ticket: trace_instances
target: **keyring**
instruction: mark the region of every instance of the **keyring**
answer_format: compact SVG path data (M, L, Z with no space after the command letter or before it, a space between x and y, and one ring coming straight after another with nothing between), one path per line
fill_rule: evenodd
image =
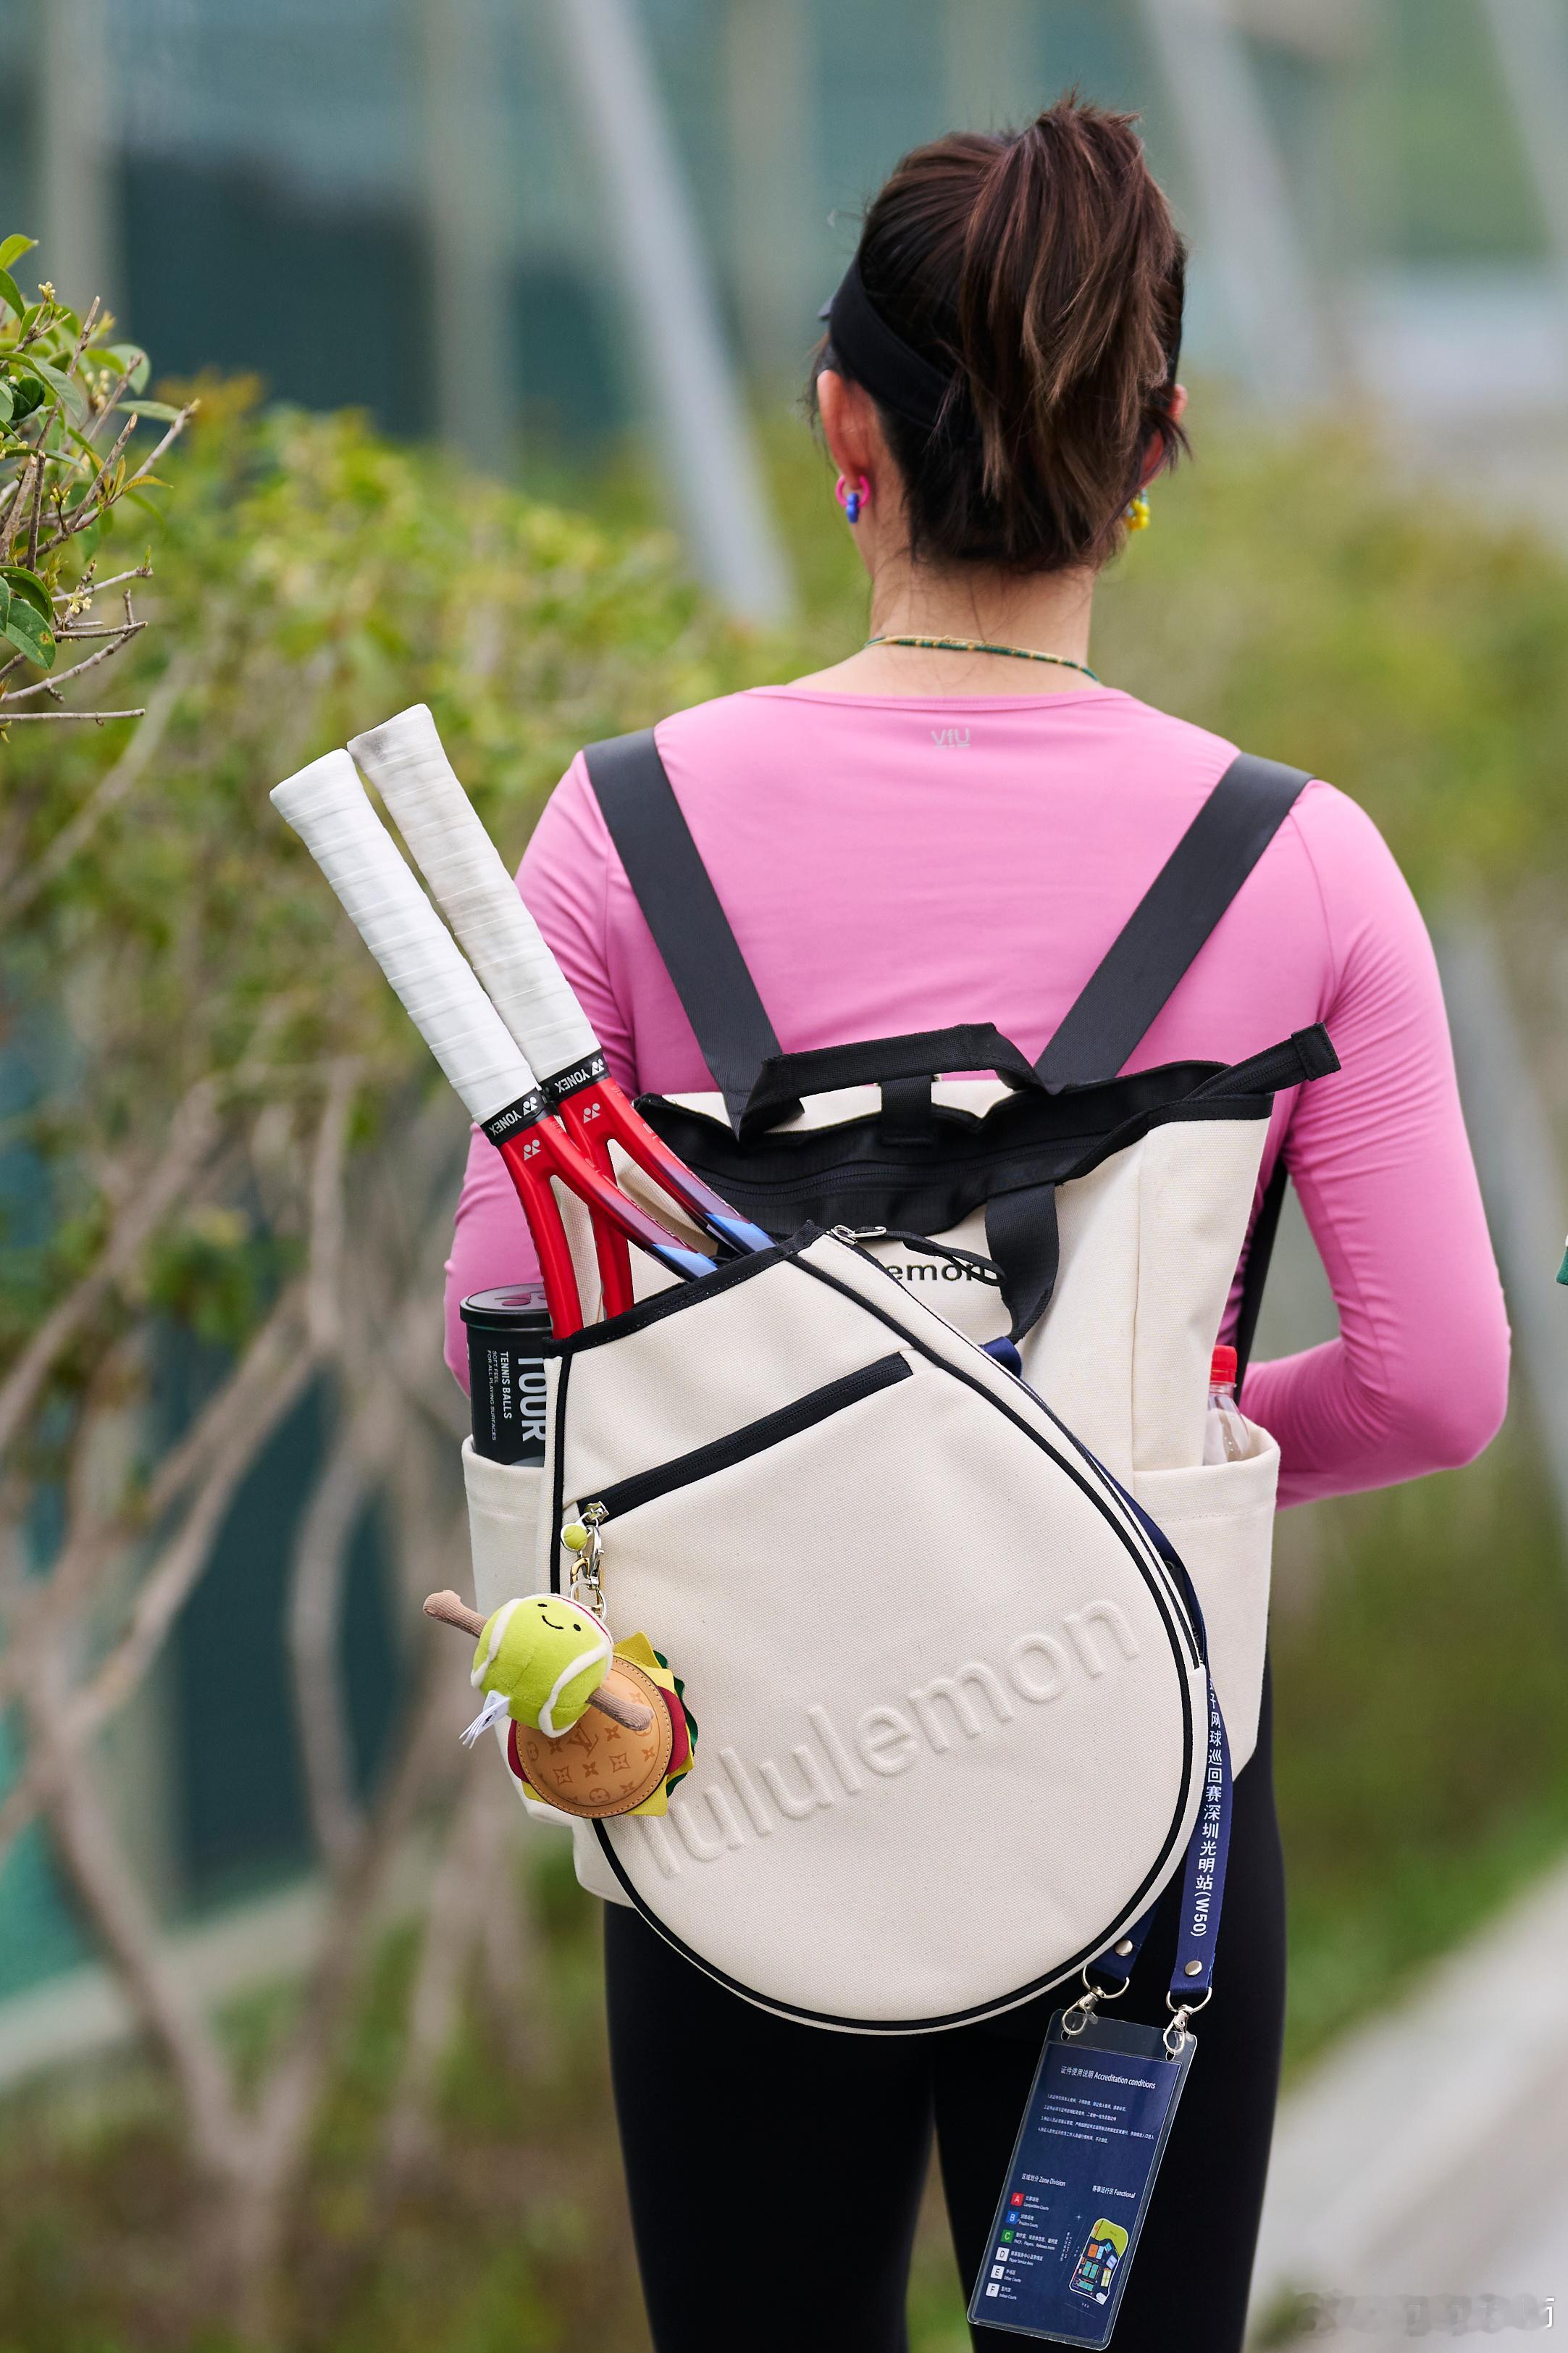
M1080 1972L1084 1991L1062 2016L1062 2033L1068 2038L1075 2038L1084 2031L1090 2021L1096 2005L1101 2001L1117 2000L1126 1993L1131 1980L1127 1979L1114 1990L1091 1984L1086 1965Z
M1172 2059L1179 2056L1188 2038L1187 2021L1204 2009L1212 1998L1213 1989L1211 1985L1195 2003L1178 2002L1167 1992L1167 2006L1173 2013L1163 2037L1165 2049Z

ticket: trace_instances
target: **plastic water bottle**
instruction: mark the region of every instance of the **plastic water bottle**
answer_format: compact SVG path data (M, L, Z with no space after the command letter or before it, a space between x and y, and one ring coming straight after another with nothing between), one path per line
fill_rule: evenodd
M1241 1415L1237 1400L1237 1356L1234 1346L1216 1345L1212 1357L1204 1452L1205 1465L1245 1460L1252 1451L1252 1432Z

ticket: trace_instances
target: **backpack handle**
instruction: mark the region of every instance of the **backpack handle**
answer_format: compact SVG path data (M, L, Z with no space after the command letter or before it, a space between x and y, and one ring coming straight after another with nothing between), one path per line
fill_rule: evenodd
M751 1141L795 1112L805 1097L858 1086L936 1076L945 1071L990 1071L1015 1088L1047 1091L1027 1057L991 1024L965 1024L944 1029L768 1057L745 1103L738 1128L742 1141Z

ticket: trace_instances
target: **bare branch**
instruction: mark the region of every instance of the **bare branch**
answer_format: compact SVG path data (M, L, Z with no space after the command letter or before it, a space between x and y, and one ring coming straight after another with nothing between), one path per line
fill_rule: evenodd
M316 1364L308 1349L300 1348L249 1415L234 1429L216 1455L178 1532L138 1588L126 1631L67 1713L70 1731L79 1740L89 1736L125 1702L143 1676L202 1572L233 1497L267 1440L300 1398L313 1375Z
M161 745L177 702L203 666L200 656L190 652L176 658L158 684L146 709L144 724L105 773L81 807L25 871L0 879L0 916L14 917L26 911L93 835L109 813L132 791Z
M539 2063L545 2021L540 2000L548 1985L529 1873L521 1865L520 1825L525 1820L509 1771L490 1774L500 1820L499 1856L490 1874L498 1898L485 1906L482 1927L484 1982L497 2030L515 2068L524 2073Z
M42 516L44 491L47 472L46 451L49 417L58 422L62 413L60 402L58 397L39 432L37 443L38 455L32 513L28 527L26 566L33 571L37 569L39 533Z
M296 1715L313 1831L321 1854L334 1875L345 1871L358 1849L363 1828L353 1790L353 1757L338 1662L347 1553L377 1476L399 1435L395 1391L383 1384L349 1419L334 1441L297 1533L289 1581L288 1629Z
M168 1968L155 1922L124 1861L123 1852L94 1783L90 1760L59 1739L53 1718L58 1692L45 1689L27 1708L30 1747L47 1764L49 1820L78 1894L109 1950L143 2030L163 2051L178 2083L204 2167L212 2176L233 2177L249 2138L246 2120L234 2101L224 2055L205 2017L185 1997Z
M70 722L89 723L100 725L111 721L141 718L145 715L145 707L117 711L79 710L13 711L4 707L0 701L0 733L12 723L61 723Z
M455 1814L443 1837L441 1858L429 1889L419 1965L409 2005L407 2036L400 2075L388 2113L383 2142L384 2189L392 2192L428 2155L432 2139L430 2111L439 2086L439 2072L458 2023L465 1978L482 1939L485 1914L490 1906L506 1905L510 1893L504 1873L497 1869L502 1841L494 1800L498 1793L514 1812L520 1810L502 1782L499 1760L487 1755L469 1765Z
M160 1522L189 1485L225 1455L238 1433L263 1426L268 1396L296 1358L300 1338L301 1286L296 1284L285 1293L236 1367L191 1427L162 1460L143 1493L128 1497L118 1512L91 1519L72 1513L67 1541L47 1577L26 1579L8 1617L6 1648L0 1655L0 1700L23 1689L31 1669L31 1655L45 1631L89 1596L98 1575L139 1535Z
M58 675L46 675L30 685L11 691L9 694L0 695L0 724L8 715L8 705L39 693L56 697L64 684L107 661L131 638L145 629L149 624L138 621L127 624L116 633L113 643Z
M309 2126L320 2102L346 2008L357 1986L364 1937L383 1894L386 1877L432 1781L437 1741L451 1735L455 1692L451 1658L430 1648L425 1655L417 1697L394 1767L353 1862L334 1893L317 1961L302 1993L296 2038L263 2093L258 2119L265 2156L254 2179L280 2201L307 2152Z
M89 423L83 438L90 443L95 442L103 427L111 419L130 388L131 370L122 369L118 371L113 383Z
M342 1292L346 1219L344 1193L346 1150L359 1065L355 1060L344 1059L332 1062L310 1172L310 1243L308 1318L313 1345L323 1356L335 1352L342 1341Z
M199 401L192 401L181 410L153 449L123 486L127 493L142 482L180 434L199 406Z
M191 1089L170 1122L170 1141L161 1159L136 1189L94 1266L75 1283L33 1335L0 1387L0 1454L10 1444L62 1350L81 1328L109 1290L124 1275L212 1150L218 1135L215 1082L205 1078Z
M68 378L76 375L84 351L102 307L101 298L95 296L83 315L79 332L65 373Z
M152 563L146 563L100 581L90 578L90 562L88 572L75 588L56 592L56 602L68 601L85 593L90 599L129 581L152 578L153 573Z

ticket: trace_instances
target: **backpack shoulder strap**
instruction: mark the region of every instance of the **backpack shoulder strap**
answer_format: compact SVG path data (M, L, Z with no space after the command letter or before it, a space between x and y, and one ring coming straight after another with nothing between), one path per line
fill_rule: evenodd
M1308 773L1242 753L1231 762L1058 1029L1035 1067L1040 1079L1053 1088L1111 1078L1122 1069L1268 846L1309 778Z
M782 1053L780 1045L666 772L651 728L588 746L584 754L589 777L617 853L735 1129L764 1061Z
M1035 1065L1039 1078L1051 1087L1110 1078L1123 1067L1272 840L1309 778L1308 773L1243 753L1228 765ZM764 1062L781 1054L779 1042L671 786L650 728L587 747L584 757L606 827L735 1128Z

